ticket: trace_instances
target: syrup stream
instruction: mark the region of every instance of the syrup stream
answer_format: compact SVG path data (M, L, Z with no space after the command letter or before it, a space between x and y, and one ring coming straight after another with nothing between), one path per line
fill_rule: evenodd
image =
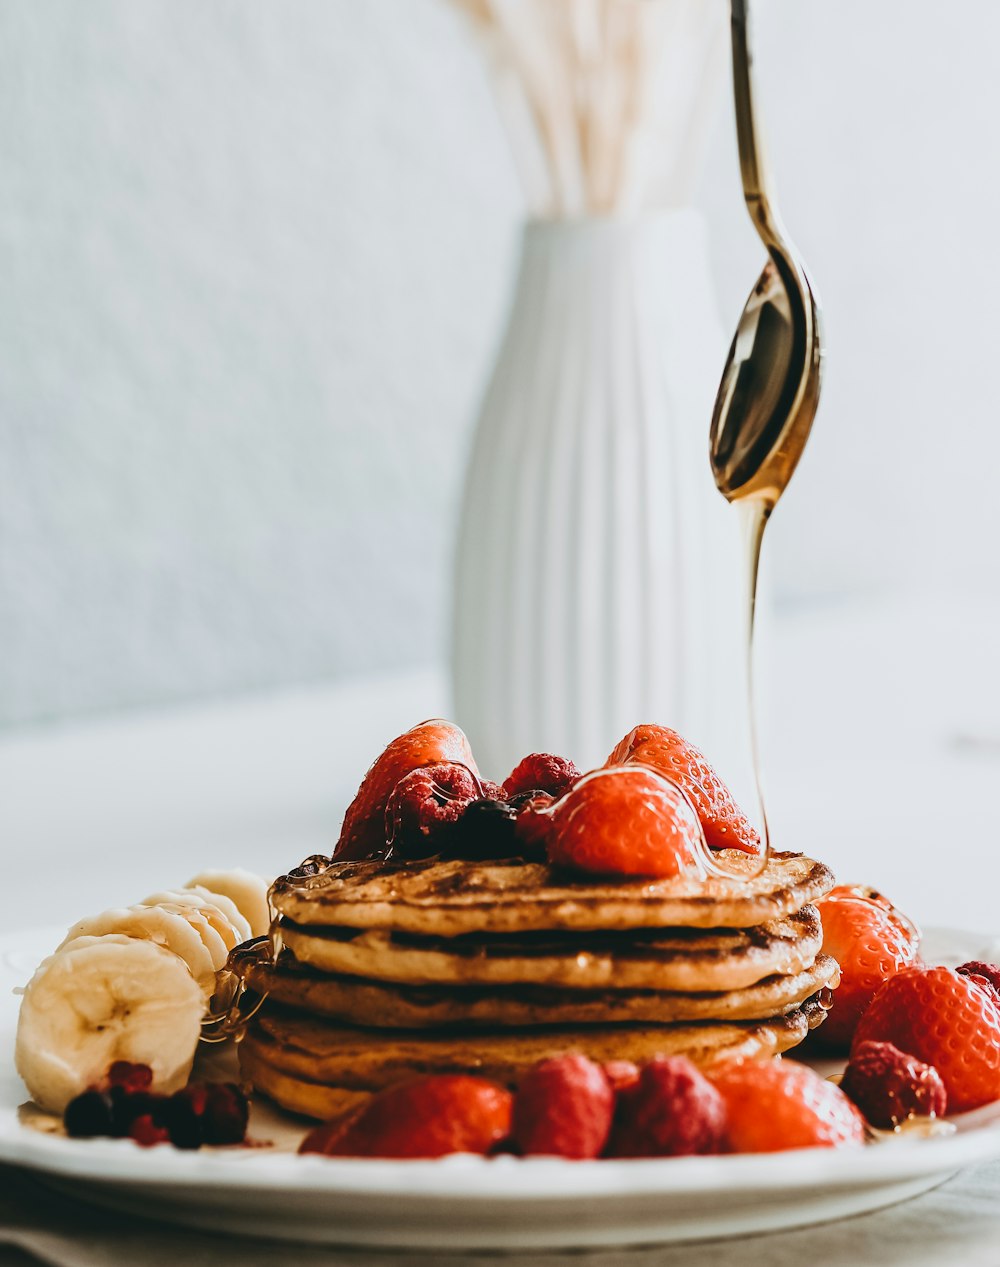
M760 559L765 528L774 506L774 502L763 498L748 498L735 503L740 514L743 543L746 588L745 593L746 629L746 683L750 750L761 831L762 850L757 875L766 868L771 849L770 832L766 809L758 728L754 666L756 611Z

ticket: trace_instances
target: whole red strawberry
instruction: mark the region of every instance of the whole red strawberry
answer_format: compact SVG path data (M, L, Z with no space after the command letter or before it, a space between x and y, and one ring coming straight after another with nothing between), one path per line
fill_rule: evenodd
M725 1109L721 1095L691 1061L681 1056L669 1057L656 1057L643 1067L635 1084L620 1092L608 1155L616 1157L651 1157L716 1153L720 1151L725 1129Z
M692 805L679 788L651 770L639 765L593 771L574 785L557 803L542 812L549 820L545 841L550 863L591 873L659 877L701 873L702 832Z
M352 861L380 856L385 847L385 813L388 800L397 783L412 770L441 762L457 762L478 777L478 771L467 739L462 730L450 722L435 719L421 723L392 741L369 769L354 799L346 811L340 836L332 856L339 861Z
M514 1099L512 1119L512 1141L522 1155L553 1155L576 1159L589 1159L599 1157L606 1144L611 1126L615 1099L613 1090L600 1066L582 1055L572 1053L544 1061L527 1072L521 1080Z
M1000 1005L993 989L951 969L939 966L912 966L895 973L879 990L857 1025L852 1053L868 1040L890 1043L936 1069L946 1087L949 1112L963 1112L1000 1098Z
M554 797L563 794L580 776L580 772L572 761L548 753L534 753L522 759L503 783L503 795L509 798L528 791L537 790L546 792Z
M324 1140L319 1130L310 1137L324 1145L307 1151L322 1151L324 1155L399 1158L432 1158L454 1153L490 1154L510 1133L512 1098L510 1091L496 1083L469 1075L435 1075L385 1089L373 1097L360 1111L343 1121L343 1129Z
M943 1081L935 1068L900 1050L891 1043L868 1040L859 1044L853 1052L840 1084L842 1090L857 1106L871 1125L883 1129L891 1129L913 1116L944 1116L947 1108L947 1095Z
M862 1116L839 1087L823 1079L807 1066L788 1059L767 1060L741 1059L712 1067L707 1074L721 1095L726 1109L726 1150L737 1153L754 1153L813 1147L832 1147L848 1144L861 1144L864 1140L864 1122Z
M884 981L916 960L919 952L919 931L880 895L868 896L864 890L840 887L816 904L821 916L824 936L823 951L837 960L841 969L841 981L834 994L832 1006L822 1026L816 1033L816 1040L829 1048L844 1049L849 1048L860 1017Z
M733 848L752 854L758 853L761 847L759 835L737 804L731 793L709 764L700 750L667 727L648 724L635 727L615 748L605 764L609 766L640 763L651 767L678 785L689 797L699 817L708 846L714 849Z

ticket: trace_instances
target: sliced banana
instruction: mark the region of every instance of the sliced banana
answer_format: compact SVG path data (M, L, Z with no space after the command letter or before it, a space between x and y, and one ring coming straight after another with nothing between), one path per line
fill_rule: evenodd
M228 951L244 940L224 911L206 896L189 890L171 890L157 893L143 900L143 905L160 905L193 909L199 911L222 939Z
M136 905L124 908L112 908L97 915L80 920L71 927L59 950L81 936L98 936L117 933L154 942L177 954L188 967L207 999L214 991L216 970L213 957L196 928L182 915L160 906Z
M155 942L112 934L86 942L83 936L44 961L27 985L20 1008L15 1053L17 1069L39 1107L60 1114L72 1098L105 1077L109 1067L116 1059L145 1064L153 1070L153 1090L169 1093L184 1085L189 1075L201 1027L205 997L182 959Z
M186 885L183 891L192 893L222 911L237 935L237 945L249 940L252 934L250 924L232 899L226 895L212 891L201 885Z
M209 922L200 907L192 904L183 904L168 902L159 903L158 908L178 915L190 924L202 941L211 959L214 972L218 972L225 964L228 958L230 948L223 938Z
M233 902L249 924L251 937L265 936L269 931L271 919L268 901L268 883L260 876L247 870L236 868L224 871L218 870L204 871L192 878L185 887L192 889L203 888L211 893L227 897Z

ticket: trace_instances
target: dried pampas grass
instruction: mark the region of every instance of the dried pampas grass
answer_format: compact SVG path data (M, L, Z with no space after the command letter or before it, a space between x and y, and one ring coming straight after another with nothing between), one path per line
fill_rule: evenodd
M470 18L486 46L500 105L532 211L543 216L628 215L644 209L682 204L690 200L704 138L723 71L727 0L454 0Z

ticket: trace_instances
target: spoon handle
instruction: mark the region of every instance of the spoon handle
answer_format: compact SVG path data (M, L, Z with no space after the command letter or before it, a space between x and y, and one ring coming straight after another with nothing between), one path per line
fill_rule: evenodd
M750 35L749 0L731 0L731 26L734 96L739 156L745 201L756 228L767 246L784 246L783 234L774 199L773 186L766 157L761 127L755 103Z

